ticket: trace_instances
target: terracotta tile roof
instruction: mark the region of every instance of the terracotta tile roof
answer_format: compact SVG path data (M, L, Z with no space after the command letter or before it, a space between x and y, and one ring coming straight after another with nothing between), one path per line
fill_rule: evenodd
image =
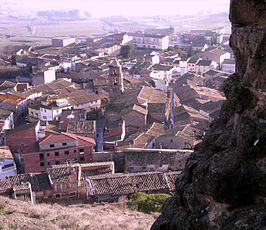
M169 189L171 191L175 191L175 182L177 178L181 175L181 172L168 172L170 173L165 173L166 178L167 178Z
M59 127L60 129L65 131L67 130L67 126L69 121L72 120L78 121L86 118L86 112L87 111L79 109L81 110L66 109L68 110L63 110L61 116L60 115Z
M50 177L53 184L58 183L64 183L72 181L73 182L78 182L78 173L75 174L75 172L77 172L79 170L77 166L73 166L63 165L59 165L57 166L52 166L54 167L49 169L48 168L47 173Z
M121 136L123 132L122 127L115 127L117 128L109 129L109 130L104 132L104 138L108 138L106 139L110 138L115 137L113 138L117 137L121 137Z
M92 187L92 191L91 195L97 195L95 196L104 195L111 195L115 196L132 194L136 192L155 192L153 193L160 192L169 192L170 190L169 183L171 187L171 190L173 186L168 181L168 177L163 173L155 172L150 173L145 173L123 174L117 174L101 175L97 176L87 177L87 181Z
M11 188L21 188L20 186L27 182L30 182L32 189L35 192L49 190L51 189L51 186L49 178L47 173L43 173L39 174L20 174L13 176L8 177L7 180L9 181Z
M95 131L95 121L80 121L70 120L68 121L67 130L65 130L69 133L78 134L93 134Z
M150 128L146 133L147 133L155 137L162 135L164 135L165 132L164 127L162 124L154 122Z
M6 89L15 88L17 85L17 83L9 81L4 81L0 86L0 91L2 91Z
M199 66L211 66L212 62L211 60L199 60L196 65Z
M196 64L199 60L199 58L195 58L191 57L188 61L188 63L192 64Z
M39 140L39 144L43 144L48 145L52 144L65 142L72 141L76 141L76 138L72 137L73 136L66 135L63 133L53 133L47 132L47 135L41 139Z
M12 187L9 180L7 179L4 179L0 180L0 194L3 194L11 192Z
M92 138L81 136L79 136L74 134L66 133L62 133L65 135L73 138L77 140L77 145L89 144L94 145L96 144L94 139Z
M221 56L227 53L229 53L224 50L220 49L216 48L218 49L214 49L210 51L209 52L214 54L218 56Z
M167 93L164 92L159 90L154 89L150 87L144 86L140 92L139 91L138 99L141 103L141 101L145 103L145 102L150 103L165 103L167 98Z
M146 133L142 133L134 140L134 144L138 145L139 147L143 147L143 148L148 144L154 139L154 136L151 135Z
M120 112L123 114L126 114L132 111L134 111L144 115L147 115L148 114L148 110L138 105L134 104L134 105L124 109Z

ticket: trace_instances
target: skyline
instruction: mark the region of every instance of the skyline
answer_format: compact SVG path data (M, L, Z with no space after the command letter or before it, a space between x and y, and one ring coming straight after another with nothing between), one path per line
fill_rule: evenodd
M0 0L0 4L1 8L7 8L26 13L39 10L61 10L76 9L89 11L93 17L102 17L118 15L127 16L142 16L165 15L190 15L199 13L202 14L206 14L224 12L228 12L230 0L220 0L219 2L207 0L166 0L162 1L156 0L90 0L55 0L47 0L43 1L29 0L24 0L22 5L20 0Z

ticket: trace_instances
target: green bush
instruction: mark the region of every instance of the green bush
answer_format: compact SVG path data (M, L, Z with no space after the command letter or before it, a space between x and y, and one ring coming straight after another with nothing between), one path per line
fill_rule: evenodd
M160 212L166 200L171 197L170 195L166 194L147 194L139 192L132 195L130 197L129 201L127 202L127 206L131 209L140 211L146 213L156 212Z

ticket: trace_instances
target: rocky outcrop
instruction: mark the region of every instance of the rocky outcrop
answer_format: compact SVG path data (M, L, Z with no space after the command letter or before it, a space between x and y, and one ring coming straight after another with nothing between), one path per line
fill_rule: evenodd
M176 183L176 193L166 204L161 215L153 225L151 230L163 230L182 229L187 230L226 229L230 230L239 229L266 229L266 2L262 0L231 0L230 11L230 19L232 23L232 35L230 41L231 46L234 51L237 63L236 74L232 75L225 83L223 89L227 99L221 110L219 117L211 126L209 131L202 143L196 147L195 152L188 162L182 176Z

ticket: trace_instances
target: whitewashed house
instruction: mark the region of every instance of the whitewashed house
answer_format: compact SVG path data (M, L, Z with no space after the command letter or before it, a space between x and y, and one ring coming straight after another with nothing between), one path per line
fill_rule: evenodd
M7 177L17 175L17 170L15 162L11 152L7 146L1 146L0 149L0 179L3 179Z

